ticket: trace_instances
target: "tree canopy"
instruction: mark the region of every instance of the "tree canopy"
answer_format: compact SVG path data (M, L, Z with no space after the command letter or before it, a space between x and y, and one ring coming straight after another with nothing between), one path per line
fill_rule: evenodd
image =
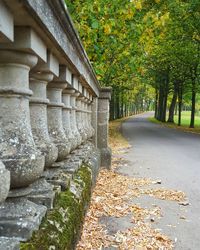
M113 112L113 118L120 117L129 110L134 108L138 110L147 109L155 102L156 116L160 121L165 121L167 106L171 112L171 118L168 120L173 122L173 114L178 97L179 107L180 111L186 96L186 103L192 109L191 120L194 115L196 100L196 96L199 91L200 25L200 4L199 0L119 0L112 1L104 0L66 0L66 2L82 41L97 75L98 79L103 86L113 86L112 108Z

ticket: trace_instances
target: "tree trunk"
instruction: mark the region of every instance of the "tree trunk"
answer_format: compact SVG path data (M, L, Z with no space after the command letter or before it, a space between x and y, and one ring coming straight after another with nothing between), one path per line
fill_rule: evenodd
M116 118L118 119L120 116L120 111L119 100L119 96L117 92L116 95L116 100L115 104L116 108Z
M162 85L163 84L160 84L159 89L159 93L158 104L157 115L156 119L160 121L161 121L162 117L163 107L163 102L164 104L163 100L164 96Z
M179 83L179 87L178 98L178 126L181 126L181 119L182 105L182 101L183 91L183 87L182 83Z
M156 87L155 92L155 112L154 117L157 118L158 114L158 90Z
M170 106L169 110L169 114L168 121L166 122L174 123L174 113L177 99L178 93L177 89L177 85L178 84L174 83L174 89L173 96Z
M162 122L166 122L166 117L167 107L167 103L169 88L169 72L167 72L169 71L165 72L164 77L164 90L163 103L163 107L161 119Z
M176 102L175 107L175 115L178 115L178 106Z
M115 118L115 92L113 88L113 92L111 96L110 109L110 120L114 120Z
M195 118L195 110L196 96L196 92L195 79L192 79L192 102L191 117L190 124L190 128L194 128Z

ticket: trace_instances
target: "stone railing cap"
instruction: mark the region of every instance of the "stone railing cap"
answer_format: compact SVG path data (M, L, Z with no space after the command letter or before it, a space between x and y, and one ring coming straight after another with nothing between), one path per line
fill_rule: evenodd
M102 89L101 87L99 98L102 99L107 99L111 100L111 96L112 88L110 87L103 87Z

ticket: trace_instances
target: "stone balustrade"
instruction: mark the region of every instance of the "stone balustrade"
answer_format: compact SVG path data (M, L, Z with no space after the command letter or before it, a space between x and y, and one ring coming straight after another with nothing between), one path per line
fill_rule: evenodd
M18 249L19 240L24 241L30 238L34 230L37 230L48 209L52 209L55 193L66 188L71 178L84 162L90 164L93 172L98 170L100 166L109 168L111 163L111 153L108 147L108 128L110 89L100 87L89 61L72 23L63 1L59 0L0 0L0 28L0 249L4 249L4 245L10 247L7 249Z

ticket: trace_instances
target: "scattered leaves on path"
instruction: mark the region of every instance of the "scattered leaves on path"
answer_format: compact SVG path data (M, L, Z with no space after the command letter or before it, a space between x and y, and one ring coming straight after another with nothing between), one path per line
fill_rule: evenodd
M82 237L77 247L77 250L96 250L111 246L113 246L120 250L147 249L147 250L154 249L173 249L173 244L171 240L157 229L152 228L150 223L146 222L147 218L156 217L162 217L161 212L159 207L155 206L151 209L143 208L135 204L132 204L128 201L133 201L135 197L138 197L142 195L149 195L160 199L164 199L176 201L183 201L185 197L184 193L177 191L161 189L143 189L147 186L152 185L153 181L145 178L131 178L109 170L103 169L100 172L96 186L93 192L90 208L86 216ZM128 229L125 231L119 231L114 235L110 235L107 231L106 226L100 223L99 219L103 216L123 217L129 214L132 215L133 228Z
M114 135L115 139L113 139L111 145L115 155L111 170L102 169L99 174L97 182L92 195L90 207L86 215L85 221L82 233L82 237L77 246L76 250L102 250L107 247L113 247L120 250L168 250L173 249L173 241L166 236L158 229L152 228L152 221L154 225L155 218L159 219L162 215L160 207L153 204L151 208L144 208L134 203L134 198L144 195L152 196L158 199L174 201L184 204L186 198L184 193L180 191L170 190L162 188L158 189L154 188L155 184L161 184L161 180L157 181L145 178L133 178L124 175L117 172L117 168L125 162L121 154L127 150L129 146L121 136L116 136L115 129L118 127L114 127L113 131L111 131ZM133 226L123 231L118 231L114 234L111 234L106 226L99 221L103 217L115 217L117 218L126 216L131 214L131 222Z
M155 197L159 199L165 200L169 200L181 202L185 201L186 198L185 193L181 192L183 191L178 191L166 189L162 188L163 189L153 189L143 190L143 194L147 194L147 195Z

